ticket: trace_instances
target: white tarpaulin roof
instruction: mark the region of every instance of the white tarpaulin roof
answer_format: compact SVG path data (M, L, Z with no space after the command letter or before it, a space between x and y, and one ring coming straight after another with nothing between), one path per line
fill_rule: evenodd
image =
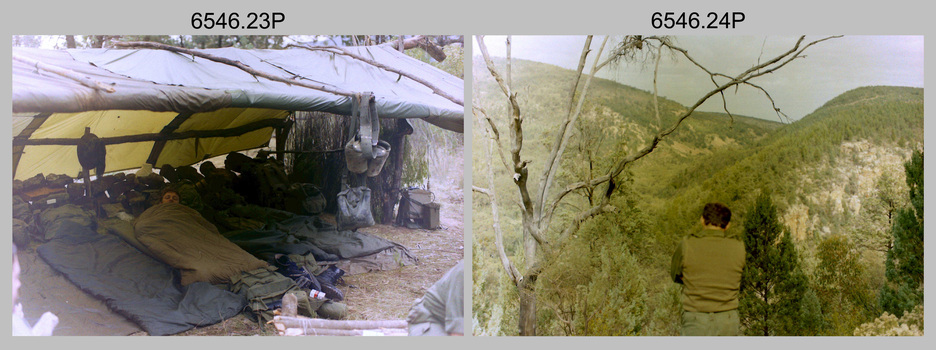
M283 83L252 75L236 67L189 55L160 50L139 49L125 50L112 49L52 50L13 48L12 81L14 179L25 179L40 173L76 176L80 170L75 146L87 126L107 144L106 172L137 168L155 158L155 168L165 164L176 166L192 164L209 157L267 145L273 132L292 111L321 111L351 116L351 97ZM196 51L240 62L255 70L282 78L354 92L373 92L379 118L421 118L439 127L458 132L463 128L464 108L410 78L344 55L298 48L282 50L250 50L227 48ZM386 46L344 47L352 53L394 68L425 81L448 94L461 99L464 93L464 81ZM114 92L97 90L81 84L81 80L98 83Z

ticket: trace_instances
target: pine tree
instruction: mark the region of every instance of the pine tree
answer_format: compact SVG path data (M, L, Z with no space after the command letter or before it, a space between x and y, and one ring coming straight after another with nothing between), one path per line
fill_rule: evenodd
M746 262L742 276L739 311L746 335L808 335L815 334L818 327L817 317L818 309L814 298L809 298L808 280L800 266L797 252L790 236L779 222L776 208L767 194L761 193L745 219L743 237L747 253Z
M861 254L857 246L848 235L836 234L828 237L821 241L816 248L817 267L815 272L816 290L824 312L825 326L825 335L851 335L859 325L872 319L879 312L871 291L866 267L861 260Z
M924 238L923 207L924 200L923 183L923 152L918 150L913 153L910 161L905 164L906 180L910 190L909 195L911 206L899 211L892 226L893 246L888 250L885 265L887 282L882 288L880 299L881 307L889 313L900 316L906 311L923 302L923 278L924 274L923 255Z

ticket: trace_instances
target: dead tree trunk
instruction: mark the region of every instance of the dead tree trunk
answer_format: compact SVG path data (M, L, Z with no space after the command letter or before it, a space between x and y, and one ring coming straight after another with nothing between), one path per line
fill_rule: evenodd
M527 282L523 281L518 288L520 305L519 306L519 335L524 336L536 336L536 326L537 322L536 313L537 308L536 303L535 283Z

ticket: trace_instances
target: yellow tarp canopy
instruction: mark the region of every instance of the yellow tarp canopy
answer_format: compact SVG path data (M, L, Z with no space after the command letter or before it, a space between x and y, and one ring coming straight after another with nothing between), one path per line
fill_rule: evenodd
M225 64L162 50L124 50L100 49L67 51L13 48L13 157L14 179L26 179L39 174L63 174L76 177L81 169L77 159L76 146L86 127L107 143L106 172L140 168L143 164L183 166L228 153L267 145L275 128L282 126L292 111L321 111L351 116L351 98L258 77ZM445 129L462 132L464 108L434 92L425 84L346 56L302 49L276 50L227 49L198 50L212 55L238 61L266 74L330 86L353 92L373 92L379 118L420 118ZM358 55L404 71L456 96L464 95L464 81L385 46L348 48Z

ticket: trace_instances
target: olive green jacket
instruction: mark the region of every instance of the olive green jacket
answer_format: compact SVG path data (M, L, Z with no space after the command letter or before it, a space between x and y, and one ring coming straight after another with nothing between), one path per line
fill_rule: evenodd
M745 263L745 246L738 236L728 236L724 230L703 229L684 238L673 255L671 267L671 276L675 282L683 284L682 299L684 310L695 312L718 312L736 309L738 305L738 299L742 270Z

